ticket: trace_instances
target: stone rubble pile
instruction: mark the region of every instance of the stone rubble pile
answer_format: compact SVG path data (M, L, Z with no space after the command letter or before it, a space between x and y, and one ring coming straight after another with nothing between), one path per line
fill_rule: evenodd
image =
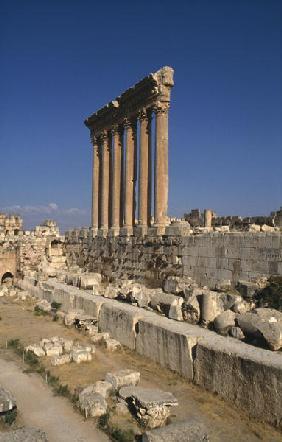
M163 426L167 423L168 418L170 414L170 407L179 405L177 399L169 392L164 392L158 389L152 389L137 387L129 387L122 387L119 391L119 396L128 403L129 408L136 417L139 424L144 428L150 428L148 429L157 428Z
M0 411L1 415L2 415L16 408L17 406L15 398L13 396L9 391L5 389L0 385Z
M160 314L176 321L183 321L212 329L224 336L230 336L236 339L243 340L255 345L265 346L276 351L282 347L282 341L280 337L282 333L281 313L274 309L258 309L258 296L268 283L265 277L255 282L239 281L235 290L228 285L221 284L217 290L210 290L206 287L199 287L191 278L167 277L162 288L149 288L135 281L127 280L111 283L107 285L93 285L93 293L107 298L116 299ZM105 347L111 350L119 348L119 344L110 339L108 335L100 334L95 327L91 328L89 323L88 332L93 342L104 343ZM68 313L67 317L71 317L72 313ZM69 323L75 319L67 319ZM95 277L95 282L100 279Z
M0 286L0 297L9 297L13 299L13 301L22 301L31 300L35 298L29 292L25 290L21 290L13 286L1 285Z
M115 395L117 403L116 402L115 413L122 414L131 413L142 428L157 428L166 425L170 412L170 407L178 405L178 401L171 393L162 391L158 389L142 388L138 386L140 379L140 373L129 369L126 369L115 372L106 374L104 381L99 381L92 385L89 385L80 392L78 398L78 406L82 413L87 417L97 417L106 414L108 410L107 398L111 395Z
M87 345L75 344L72 340L59 337L56 336L49 339L42 339L39 344L35 344L25 347L25 352L30 352L39 357L48 357L52 358L50 363L54 366L63 365L72 362L72 361L78 363L92 361L92 355L95 354L95 345Z

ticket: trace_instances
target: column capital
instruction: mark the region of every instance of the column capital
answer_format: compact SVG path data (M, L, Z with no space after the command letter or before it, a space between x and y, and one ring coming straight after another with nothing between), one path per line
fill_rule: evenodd
M146 120L148 119L150 114L150 110L145 108L141 109L138 113L137 117L139 121Z
M161 105L160 104L156 104L152 109L156 115L161 114L167 114L169 110L170 105L168 104L170 103L166 103Z
M99 133L99 137L100 141L106 141L108 138L108 132L107 130L103 130L103 131Z
M111 129L111 133L112 137L117 136L121 137L123 133L123 130L125 126L122 124L116 124L114 125L113 125Z
M98 139L98 138L94 131L92 129L90 132L90 139L93 146L94 148L94 145L97 145Z
M136 114L136 117L128 118L129 117L124 118L123 122L122 123L124 128L132 128L134 130L136 127L137 118L138 118Z
M112 126L111 129L111 133L114 137L114 135L118 135L120 131L120 126L117 124L116 124Z

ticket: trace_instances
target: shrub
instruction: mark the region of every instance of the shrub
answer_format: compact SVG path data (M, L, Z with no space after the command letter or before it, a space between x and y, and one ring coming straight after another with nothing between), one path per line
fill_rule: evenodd
M59 310L61 308L62 304L55 301L54 300L51 304L51 308L55 310Z
M3 419L4 423L10 426L14 423L17 417L17 409L15 406L13 409L4 414Z
M48 314L49 313L43 310L37 305L34 307L34 314L37 316L47 316Z

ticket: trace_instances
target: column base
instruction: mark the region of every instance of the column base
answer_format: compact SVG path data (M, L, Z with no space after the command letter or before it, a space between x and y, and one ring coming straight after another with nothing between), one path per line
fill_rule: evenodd
M102 227L98 229L97 236L100 237L107 237L108 233L108 228L104 227Z
M120 236L132 236L133 234L133 226L125 226L121 228L120 229L120 233L119 231Z
M191 230L190 225L188 222L177 222L171 224L165 228L165 235L168 236L187 236L191 234Z
M155 225L149 228L148 229L148 236L160 236L165 234L166 225Z
M93 239L96 235L97 237L98 231L98 227L94 227L90 228L90 235L91 237L91 234Z
M134 236L143 236L147 235L148 229L149 227L145 225L139 225L135 226L133 230L134 232Z
M120 227L111 227L108 232L108 236L110 237L114 237L119 235L120 233Z

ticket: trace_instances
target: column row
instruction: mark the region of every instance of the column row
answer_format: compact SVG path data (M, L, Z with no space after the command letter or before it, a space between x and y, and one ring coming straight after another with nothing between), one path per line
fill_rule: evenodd
M145 234L151 223L152 189L152 164L151 160L152 132L152 112L156 114L155 141L154 172L154 226L161 228L165 226L167 213L168 181L168 109L158 108L140 111L137 117L133 119L125 119L121 125L114 126L110 131L106 130L94 136L92 140L93 144L92 211L92 224L94 235L99 231L102 235L106 235L109 231L113 234L133 234L133 227L137 225L140 232ZM138 222L136 223L135 215L136 211L136 191L137 169L139 178L138 189ZM139 157L139 164L137 164L137 120L139 120L139 138L140 142Z

